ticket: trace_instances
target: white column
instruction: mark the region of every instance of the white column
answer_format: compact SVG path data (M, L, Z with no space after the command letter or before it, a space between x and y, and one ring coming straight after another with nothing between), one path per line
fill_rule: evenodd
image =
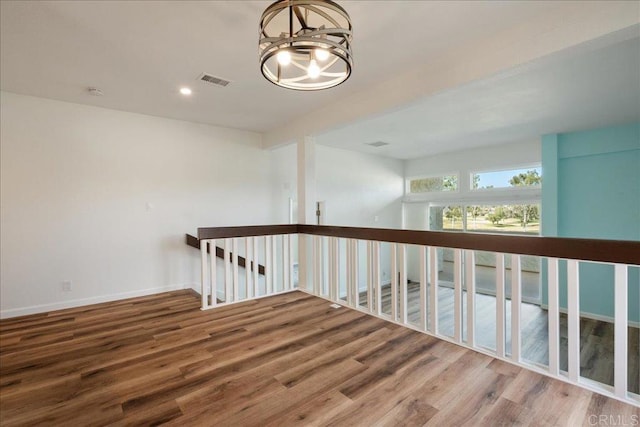
M315 142L313 138L309 136L305 136L298 139L297 144L297 177L298 183L297 188L298 204L297 219L299 224L315 224L315 204L316 200L315 191ZM299 287L302 289L311 289L307 284L311 284L311 269L308 263L308 254L307 237L301 234L298 238L299 267Z

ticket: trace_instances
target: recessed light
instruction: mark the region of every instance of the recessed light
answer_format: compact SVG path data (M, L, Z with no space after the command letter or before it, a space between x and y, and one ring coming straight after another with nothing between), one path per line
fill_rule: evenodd
M182 87L181 89L180 87L180 93L183 95L187 96L192 94L192 90L190 88L186 87Z

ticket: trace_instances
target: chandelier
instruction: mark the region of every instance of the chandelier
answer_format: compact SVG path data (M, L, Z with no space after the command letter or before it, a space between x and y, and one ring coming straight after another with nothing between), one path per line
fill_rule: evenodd
M352 41L352 27L349 15L342 7L330 0L281 0L273 3L263 12L260 23L260 38L259 42L261 71L265 78L276 85L295 90L311 91L330 88L340 84L349 78L353 64L351 47Z

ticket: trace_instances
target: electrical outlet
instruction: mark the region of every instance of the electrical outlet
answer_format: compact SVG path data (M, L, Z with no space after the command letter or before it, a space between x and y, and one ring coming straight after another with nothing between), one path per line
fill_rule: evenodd
M65 292L71 292L72 290L72 282L70 281L63 281L62 284L62 291Z

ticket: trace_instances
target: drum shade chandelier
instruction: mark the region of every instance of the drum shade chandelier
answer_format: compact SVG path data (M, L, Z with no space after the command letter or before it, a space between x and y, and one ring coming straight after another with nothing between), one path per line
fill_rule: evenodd
M260 24L260 38L259 43L261 72L267 80L279 86L296 90L310 91L330 88L340 84L349 78L353 67L352 50L352 27L349 15L341 6L330 0L281 0L273 3L263 12Z

